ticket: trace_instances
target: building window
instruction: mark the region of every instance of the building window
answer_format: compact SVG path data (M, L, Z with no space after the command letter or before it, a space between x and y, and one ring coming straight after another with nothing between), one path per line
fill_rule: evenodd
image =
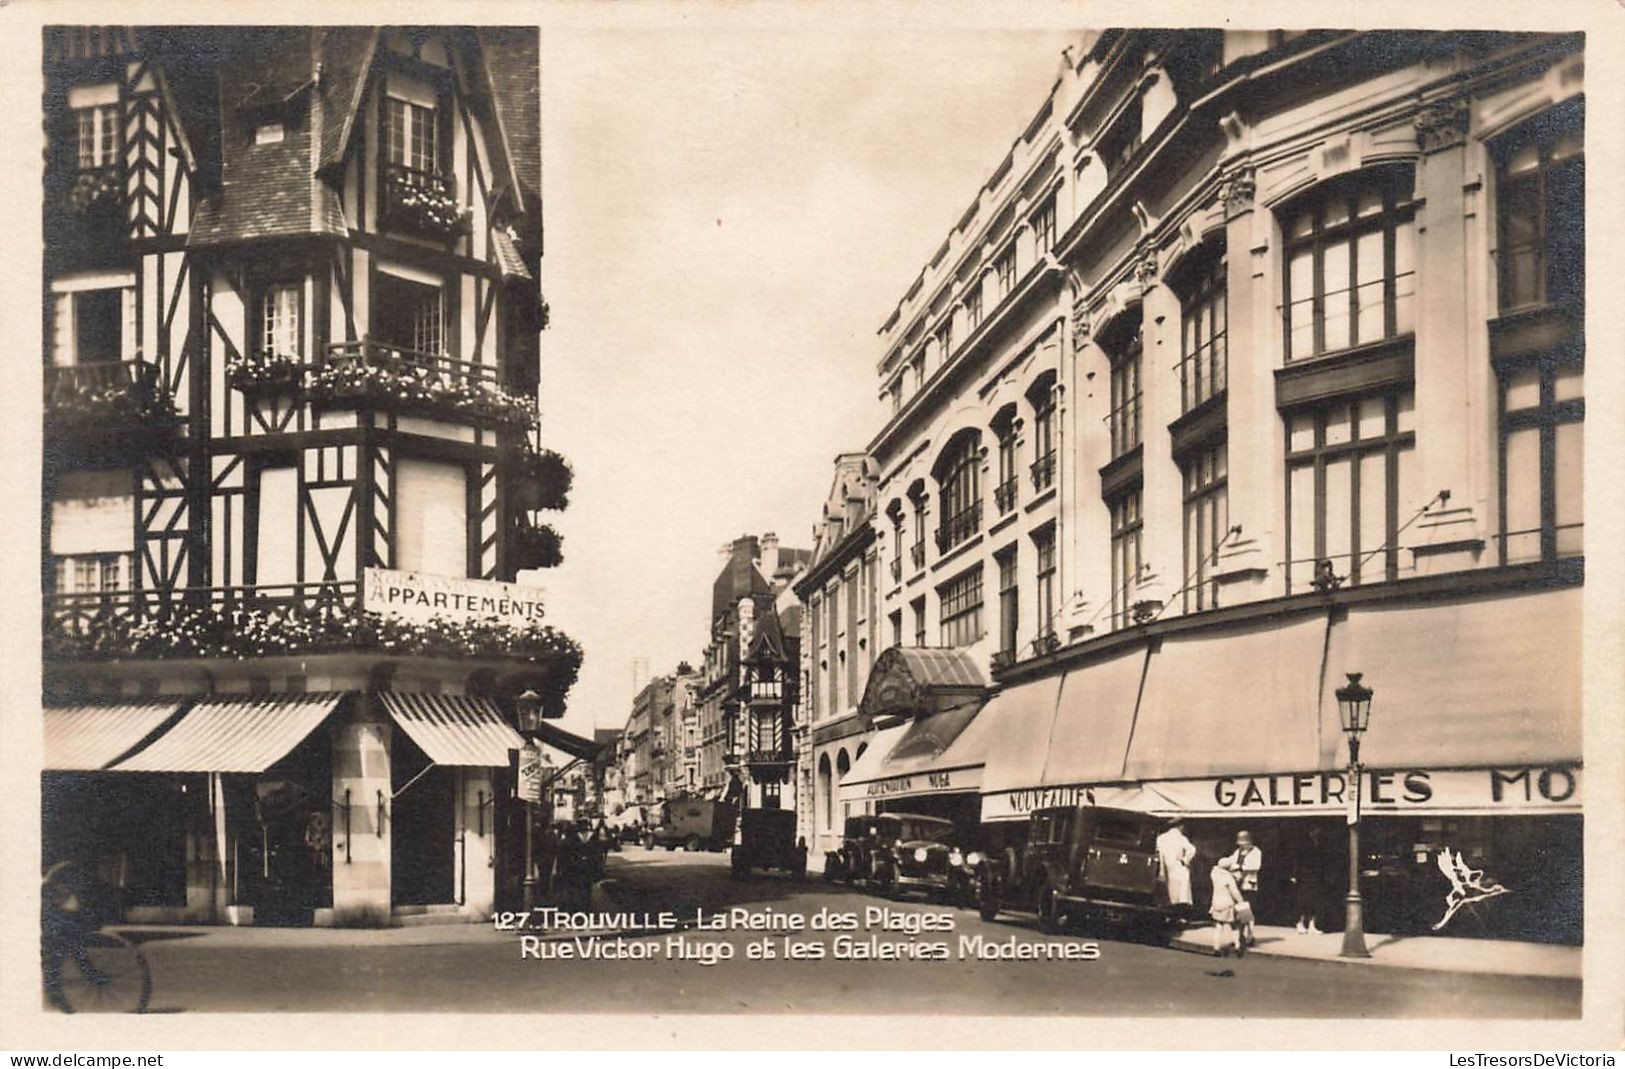
M1055 549L1055 530L1053 526L1048 526L1033 534L1037 568L1036 601L1036 633L1041 639L1054 635L1056 619L1055 592L1056 556Z
M903 642L903 617L902 610L897 610L890 614L889 619L891 630L891 638L890 645L895 646L901 646Z
M1017 575L1017 551L1015 545L996 556L999 579L1000 644L999 651L1012 661L1016 653L1019 621L1019 593Z
M119 120L118 88L116 84L106 83L99 85L74 87L68 93L68 106L73 118L76 142L76 164L80 170L97 170L112 167L118 162Z
M1414 500L1414 391L1408 387L1286 413L1288 592L1308 590L1316 576L1317 561L1328 561L1334 575L1352 584L1398 578L1400 507Z
M133 589L134 554L121 552L99 553L56 555L52 557L53 589L56 594L95 594L119 592Z
M1018 499L1016 407L1013 403L1000 410L991 423L997 442L997 481L994 492L996 508L1000 516L1013 512Z
M1107 419L1113 460L1135 449L1141 439L1141 386L1142 336L1140 328L1137 323L1120 351L1112 356L1110 376L1110 409Z
M917 570L924 567L926 556L926 503L923 491L911 494L913 521L913 540L910 550L910 560L913 568Z
M375 332L383 342L425 354L439 355L445 352L445 337L443 327L443 293L440 287L411 280L381 271L376 277L376 314Z
M1291 207L1283 214L1286 265L1282 311L1286 337L1286 361L1299 360L1410 333L1413 329L1414 274L1412 176L1409 169L1397 168L1363 174L1353 182L1331 182L1308 202Z
M389 96L386 101L388 129L388 163L423 174L437 173L437 121L435 109Z
M1201 268L1189 293L1181 305L1182 343L1179 371L1181 385L1182 413L1188 412L1226 390L1227 370L1226 314L1226 259L1220 252Z
M1056 212L1055 199L1052 194L1031 218L1035 259L1041 257L1053 247L1056 227Z
M271 121L258 124L255 128L254 141L256 145L279 143L285 140L285 127L282 121Z
M1142 491L1138 486L1108 501L1111 523L1112 612L1114 628L1123 628L1131 622L1136 585L1141 567L1142 532L1143 522L1141 511Z
M259 351L262 355L296 357L303 356L302 302L304 285L300 282L270 284L262 291L259 340Z
M902 403L903 386L901 376L891 382L887 389L891 412L895 415L900 411Z
M1055 411L1054 388L1054 375L1046 373L1029 393L1028 398L1034 410L1033 437L1035 460L1031 468L1032 483L1035 494L1042 493L1054 484L1056 461L1054 437Z
M923 350L916 353L910 362L911 380L912 390L917 393L923 386L925 379L925 358Z
M980 283L972 285L967 292L963 304L966 319L967 331L972 330L982 321L983 313L983 298Z
M893 583L900 582L902 574L902 563L904 555L904 541L901 508L896 506L890 514L892 525L892 558L890 562L890 570Z
M821 648L821 618L822 602L816 595L809 604L810 628L809 632L813 648L812 666L808 676L809 705L812 711L812 719L821 719L820 692L819 684L821 672L819 652Z
M1185 578L1184 607L1187 612L1217 607L1217 584L1214 578L1216 551L1228 532L1227 473L1227 445L1223 443L1196 451L1182 461L1183 493Z
M938 462L936 476L939 483L939 499L941 503L941 524L937 536L938 552L945 552L969 539L980 530L980 490L979 481L981 462L980 436L973 430L960 432L951 442Z
M954 342L952 316L944 320L937 330L935 336L939 353L939 359L940 363L946 363L950 356Z
M926 646L926 605L925 600L923 596L911 602L914 627L914 647L922 647Z
M1580 301L1584 294L1585 218L1583 136L1583 113L1574 105L1554 109L1524 124L1495 146L1499 235L1499 307L1502 312L1551 303Z
M1502 369L1499 376L1500 559L1502 564L1551 559L1583 553L1582 489L1585 403L1583 393L1583 364L1578 354L1547 355Z
M84 364L119 362L123 357L123 329L125 318L125 297L127 289L83 289L69 295L72 320L72 349L75 363Z
M979 564L938 588L940 607L940 629L941 645L945 647L961 647L970 645L982 637L983 567Z
M994 261L994 271L998 294L1001 299L1014 289L1016 278L1016 262L1015 251L1011 247Z

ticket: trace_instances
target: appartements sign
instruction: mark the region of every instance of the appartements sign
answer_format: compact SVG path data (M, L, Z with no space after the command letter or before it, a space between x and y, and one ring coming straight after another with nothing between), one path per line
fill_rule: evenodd
M413 622L427 623L435 617L458 622L481 620L493 620L519 627L541 622L544 616L543 590L538 587L378 568L366 568L363 582L363 606L366 611Z

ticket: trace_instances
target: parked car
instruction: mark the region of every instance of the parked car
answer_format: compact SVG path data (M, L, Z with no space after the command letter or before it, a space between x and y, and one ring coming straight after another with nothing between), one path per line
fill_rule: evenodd
M996 853L987 834L981 829L967 831L961 830L955 837L948 850L948 881L944 897L947 902L968 906L976 906L978 898L978 873L983 863Z
M978 905L982 918L993 921L1002 910L1034 912L1045 932L1058 931L1069 924L1097 918L1116 925L1134 923L1148 927L1158 938L1167 936L1178 919L1158 891L1159 862L1154 843L1165 822L1148 814L1096 806L1044 808L1031 813L1025 846L1008 848L1004 857L985 860L978 873Z
M870 815L847 817L844 825L842 844L834 850L826 852L824 875L827 882L853 882L857 879L867 876L871 869L870 856L874 840L874 830L877 817Z
M739 816L739 841L731 848L731 875L737 879L747 878L754 869L784 870L797 880L805 879L807 863L807 846L796 842L796 816L792 809L744 809Z
M876 818L869 879L887 897L898 897L912 891L922 891L931 896L947 898L951 883L950 856L956 849L957 832L953 822L944 819L916 814L885 814Z
M645 846L651 849L658 846L674 851L679 846L688 851L704 850L715 851L726 849L733 839L738 810L732 804L706 799L679 799L661 803L661 820L646 835Z

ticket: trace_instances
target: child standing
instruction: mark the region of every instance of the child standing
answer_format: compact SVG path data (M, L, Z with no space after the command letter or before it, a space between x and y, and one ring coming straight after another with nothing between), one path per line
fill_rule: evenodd
M1212 900L1209 913L1215 923L1214 932L1214 950L1222 956L1229 954L1232 948L1237 957L1242 956L1241 928L1242 924L1241 908L1246 904L1235 874L1235 861L1230 857L1225 857L1214 866L1210 874L1212 885Z

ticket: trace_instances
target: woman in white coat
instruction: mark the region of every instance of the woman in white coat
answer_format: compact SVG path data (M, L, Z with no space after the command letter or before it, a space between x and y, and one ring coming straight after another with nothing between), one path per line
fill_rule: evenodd
M1184 822L1182 818L1175 818L1167 829L1158 836L1155 844L1170 905L1174 907L1188 907L1194 904L1190 866L1197 853L1196 848L1184 833Z

